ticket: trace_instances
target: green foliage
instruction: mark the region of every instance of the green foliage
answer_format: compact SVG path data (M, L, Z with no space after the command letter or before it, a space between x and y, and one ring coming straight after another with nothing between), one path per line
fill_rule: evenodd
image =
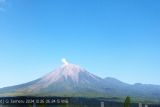
M130 107L131 101L129 96L127 96L124 103L124 107Z
M45 104L40 104L40 107L45 107Z
M32 104L29 104L29 107L32 107Z

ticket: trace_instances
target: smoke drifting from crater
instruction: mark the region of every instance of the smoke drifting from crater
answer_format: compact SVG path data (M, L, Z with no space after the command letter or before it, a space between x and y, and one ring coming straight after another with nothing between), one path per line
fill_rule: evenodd
M68 65L69 64L67 60L65 58L61 58L63 59L61 60L63 64Z

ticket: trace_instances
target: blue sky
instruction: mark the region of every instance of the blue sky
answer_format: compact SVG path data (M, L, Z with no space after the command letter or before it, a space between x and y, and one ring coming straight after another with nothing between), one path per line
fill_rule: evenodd
M160 81L159 77L160 73L160 0L0 0L0 87L9 86L27 82L36 79L53 70L57 67L61 65L61 58L65 58L72 63L78 64L85 68L90 72L102 77L113 77L125 82L133 84L133 83L158 84L160 85Z

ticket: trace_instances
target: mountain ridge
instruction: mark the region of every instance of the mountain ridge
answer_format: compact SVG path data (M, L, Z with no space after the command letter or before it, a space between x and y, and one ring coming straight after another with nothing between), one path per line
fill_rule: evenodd
M148 85L142 84L133 84L133 85L125 83L114 78L108 77L104 78L104 79L93 74L92 74L85 69L77 65L68 63L67 61L63 59L64 64L59 67L53 71L38 79L30 82L14 86L8 87L0 88L0 96L54 96L81 97L94 97L113 98L111 97L123 98L127 96L131 96L133 98L143 100L153 101L160 102L160 85L152 85L146 84Z

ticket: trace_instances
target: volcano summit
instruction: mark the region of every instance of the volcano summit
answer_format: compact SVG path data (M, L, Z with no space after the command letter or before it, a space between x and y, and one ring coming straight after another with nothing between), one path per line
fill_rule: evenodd
M104 79L93 74L89 72L85 69L77 65L67 62L66 59L62 59L63 64L59 67L55 69L55 70L36 80L23 84L9 87L1 88L0 91L0 96L51 96L72 97L96 97L111 98L115 97L121 99L121 98L125 98L127 96L131 96L132 98L144 100L153 100L157 102L159 102L160 96L160 86L158 85L136 84L132 85L130 84L124 83L116 79L108 77Z

